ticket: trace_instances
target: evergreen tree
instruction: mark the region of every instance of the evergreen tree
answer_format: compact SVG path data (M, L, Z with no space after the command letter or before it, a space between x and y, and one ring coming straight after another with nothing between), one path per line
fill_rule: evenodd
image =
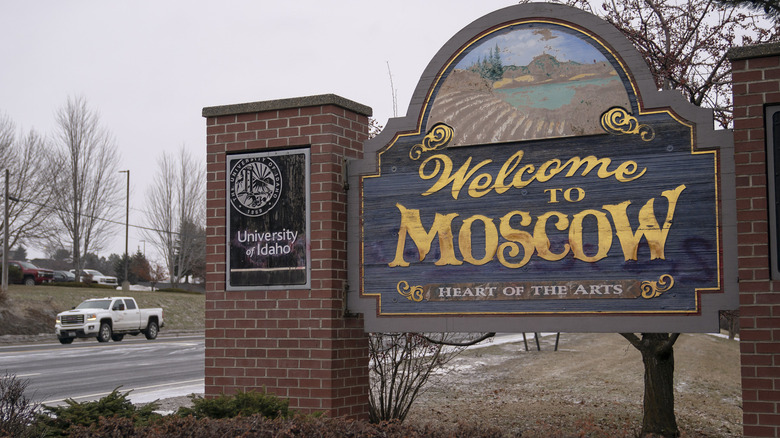
M9 256L11 260L26 261L27 259L27 253L26 248L19 244L16 248L9 251Z
M149 262L141 251L139 250L131 257L128 273L131 283L146 282L151 281L151 267Z
M482 77L493 82L501 80L503 78L504 70L500 55L500 49L497 44L494 49L490 49L487 55L481 58L470 67L469 70L476 72Z
M125 274L125 263L128 262L129 264L129 257L124 254L120 255L112 254L109 258L113 270L116 274L117 280L120 285L125 281L124 272ZM129 265L128 268L128 277L131 277L129 270ZM131 285L132 284L132 280L130 280Z

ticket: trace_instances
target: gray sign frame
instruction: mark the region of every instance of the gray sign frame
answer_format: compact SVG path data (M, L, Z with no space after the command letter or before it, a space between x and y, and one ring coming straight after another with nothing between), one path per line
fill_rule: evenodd
M350 163L349 171L350 190L349 195L349 280L348 311L364 314L366 332L474 332L497 331L514 332L537 331L579 332L710 332L718 330L719 311L738 308L736 221L736 196L734 178L733 137L729 131L714 131L711 110L695 107L686 101L675 91L658 91L646 63L630 43L616 28L595 16L571 7L554 4L533 3L505 8L478 19L451 38L434 57L422 75L411 101L406 117L391 119L382 133L364 144L364 159ZM514 21L541 17L587 30L617 54L629 74L638 99L645 110L668 110L694 125L697 148L710 148L719 150L718 172L720 208L718 222L721 245L720 293L702 293L697 314L648 314L638 313L601 315L597 313L582 314L486 315L381 315L377 297L363 295L361 288L363 280L361 229L361 188L362 176L378 174L378 153L401 135L421 135L424 114L432 89L443 69L457 53L479 34Z

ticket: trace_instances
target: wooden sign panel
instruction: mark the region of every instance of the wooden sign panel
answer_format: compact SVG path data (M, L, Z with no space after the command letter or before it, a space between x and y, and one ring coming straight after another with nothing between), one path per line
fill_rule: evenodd
M309 206L309 150L287 150L233 155L227 155L227 203L228 219L227 290L310 287Z
M507 19L506 13L485 22L484 29L457 46L437 70L420 105L417 130L396 133L376 152L374 169L360 174L360 297L374 301L376 317L488 317L701 315L703 294L723 294L723 275L719 144L701 144L701 131L711 130L712 120L703 127L676 111L677 99L663 107L651 108L644 104L635 73L610 41L587 27L555 16ZM583 14L564 8L565 15ZM507 10L527 12L522 6Z

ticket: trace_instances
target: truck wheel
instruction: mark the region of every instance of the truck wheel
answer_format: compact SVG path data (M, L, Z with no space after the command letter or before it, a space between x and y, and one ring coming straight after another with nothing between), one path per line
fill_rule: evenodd
M100 329L97 338L98 342L105 343L103 342L108 342L112 337L112 331L111 326L107 323L101 323Z
M157 322L153 321L149 321L145 334L146 339L151 340L156 339L159 330Z
M59 337L58 339L61 344L70 344L73 342L74 338L69 337L65 338Z
M30 277L26 277L24 281L25 286L33 286L35 285L35 281L34 278Z
M116 342L119 342L123 340L124 336L124 334L113 334L111 337L112 340Z

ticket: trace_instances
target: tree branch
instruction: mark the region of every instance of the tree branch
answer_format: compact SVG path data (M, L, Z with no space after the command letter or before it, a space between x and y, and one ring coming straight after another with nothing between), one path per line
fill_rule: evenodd
M622 336L630 342L635 348L640 349L641 345L641 340L633 333L620 333L621 337Z
M668 340L663 344L659 350L660 355L661 354L667 354L672 350L673 346L678 338L679 338L680 333L675 333L671 334Z
M440 341L434 340L424 335L421 335L425 340L433 344L440 345L456 346L460 347L471 346L483 341L487 339L495 336L495 332L485 334L479 338L471 341L460 343L445 341Z

